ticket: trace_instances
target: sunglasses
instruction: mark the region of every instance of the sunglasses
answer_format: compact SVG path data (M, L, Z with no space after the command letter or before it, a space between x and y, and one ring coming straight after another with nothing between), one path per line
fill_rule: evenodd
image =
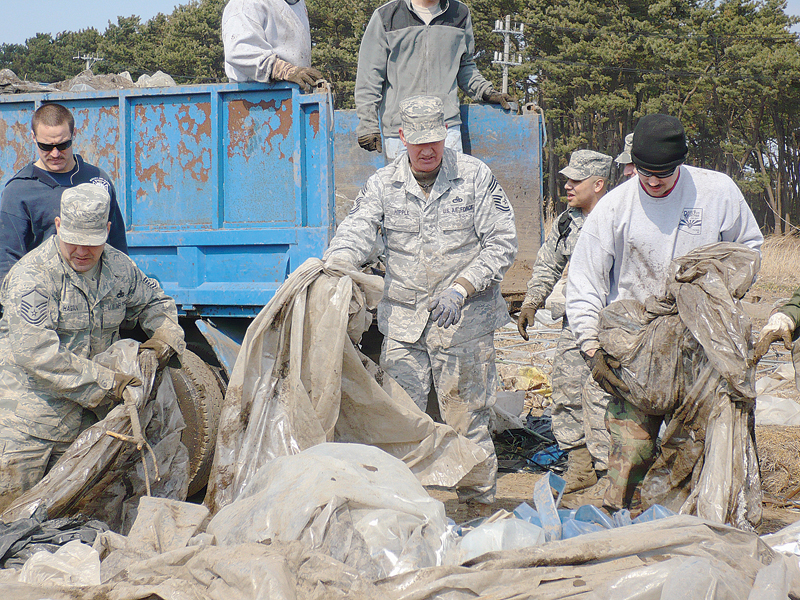
M49 153L56 149L61 152L71 147L72 143L72 138L63 142L56 144L49 144L41 142L40 143L37 139L36 143L40 150L46 153Z
M654 177L660 179L666 179L674 174L678 167L673 167L670 171L666 172L660 172L658 173L647 170L637 166L636 169L639 174L647 178Z

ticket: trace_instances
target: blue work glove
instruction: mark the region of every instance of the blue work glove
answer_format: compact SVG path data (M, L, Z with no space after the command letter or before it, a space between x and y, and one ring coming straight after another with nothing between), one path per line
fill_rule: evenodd
M432 319L441 327L447 328L460 320L461 312L465 302L465 296L454 288L449 287L437 297L431 300L428 308L432 313Z

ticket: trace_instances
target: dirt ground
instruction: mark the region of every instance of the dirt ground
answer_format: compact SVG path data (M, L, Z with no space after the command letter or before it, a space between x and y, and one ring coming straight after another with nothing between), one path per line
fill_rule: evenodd
M517 334L515 323L495 332L499 375L505 389L513 388L513 372L523 367L534 366L549 378L556 341L560 330L560 322L548 325L537 322L536 332L529 330L531 341L526 342ZM496 500L492 509L512 512L522 501L531 504L534 484L541 475L528 473L498 473ZM775 305L780 304L790 296L793 290L785 288L755 288L744 298L744 306L752 320L754 335L763 327ZM763 518L759 533L774 532L800 519L800 508L787 508L786 503L777 498L765 497ZM447 515L457 523L462 523L474 515L467 515L466 506L458 503L454 489L428 488L430 495L444 503ZM790 354L776 344L759 366L757 377L768 375L782 364L790 361ZM527 392L522 418L532 409L535 415L549 403L547 384L541 389ZM793 389L780 394L800 402L800 392Z

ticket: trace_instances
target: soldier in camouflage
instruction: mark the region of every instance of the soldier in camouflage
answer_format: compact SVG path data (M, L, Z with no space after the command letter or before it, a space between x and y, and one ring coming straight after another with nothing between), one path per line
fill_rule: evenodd
M459 500L479 507L494 502L497 461L488 429L489 413L496 396L496 373L493 331L508 322L508 310L498 285L518 252L513 208L500 185L487 166L477 159L444 147L446 132L441 99L418 96L402 100L400 136L407 150L368 179L347 218L341 223L324 257L328 268L361 266L382 242L386 269L384 296L378 307L378 327L385 336L380 361L385 371L394 378L424 411L432 379L445 423L490 452L489 458L475 467L457 486Z
M146 277L128 256L108 245L110 195L104 188L85 182L62 192L60 215L55 218L56 234L12 266L0 289L0 299L6 310L0 322L0 510L38 482L80 432L85 411L122 400L124 388L142 384L134 377L115 372L91 360L118 339L120 326L139 323L150 338L139 348L155 350L162 368L174 353L181 354L186 348L174 301L164 294L157 282Z
M563 317L562 331L553 361L552 380L552 419L553 431L561 449L569 452L568 469L565 475L567 494L593 486L607 469L610 439L604 420L607 405L610 397L594 381L572 333L562 308L553 318ZM521 336L528 341L527 327L533 323L536 311L544 306L545 301L561 278L576 244L585 218L606 193L612 160L610 156L589 150L577 150L571 155L569 165L559 172L568 178L565 186L569 208L559 215L537 256L518 320L518 329Z
M618 155L615 159L615 162L623 166L623 174L624 178L628 179L632 177L636 174L636 170L632 160L631 153L634 133L631 133L625 136L623 152Z

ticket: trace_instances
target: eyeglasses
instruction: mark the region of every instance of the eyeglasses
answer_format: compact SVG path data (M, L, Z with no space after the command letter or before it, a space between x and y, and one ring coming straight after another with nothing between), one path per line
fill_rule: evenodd
M61 152L71 147L72 143L72 138L63 142L56 144L49 144L37 141L36 139L36 143L40 150L46 153L49 153L56 149Z
M668 178L674 174L678 167L678 166L672 168L670 171L661 173L656 173L642 168L636 165L636 170L638 173L646 178L653 177L660 179L664 179Z

